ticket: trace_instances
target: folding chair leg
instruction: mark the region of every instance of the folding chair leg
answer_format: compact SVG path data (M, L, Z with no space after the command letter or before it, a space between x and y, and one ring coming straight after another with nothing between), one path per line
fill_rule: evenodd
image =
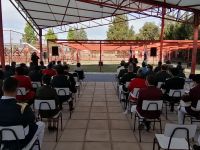
M139 132L139 142L141 142L141 130L142 129L138 128ZM138 123L140 126L140 119L138 117Z
M57 119L56 122L57 122L57 126L56 137L56 142L58 142L58 134L59 128L58 130L59 126L59 119Z
M153 130L155 130L155 120L152 122L154 123L153 126Z
M155 150L156 138L154 138L153 145L153 150Z
M168 106L166 102L166 120L168 120L167 109Z
M134 129L133 129L135 132L136 120L136 115L135 113L134 120Z
M162 124L161 119L159 120L160 126L160 131L162 135Z
M62 114L60 114L61 124L61 132L63 129L63 123L62 118Z

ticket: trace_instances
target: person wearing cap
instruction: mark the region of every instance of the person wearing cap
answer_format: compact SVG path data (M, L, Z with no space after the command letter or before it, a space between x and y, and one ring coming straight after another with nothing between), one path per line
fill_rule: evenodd
M200 113L200 110L196 110L196 105L197 107L198 100L200 100L200 94L197 93L200 93L200 74L196 74L193 78L194 83L194 87L189 91L189 93L184 95L182 99L183 103L180 103L179 107L178 105L178 122L179 124L183 124L184 119L184 115L187 114L189 114L195 117L198 117ZM191 103L191 105L186 105L187 104L188 104ZM183 105L184 103L185 105Z

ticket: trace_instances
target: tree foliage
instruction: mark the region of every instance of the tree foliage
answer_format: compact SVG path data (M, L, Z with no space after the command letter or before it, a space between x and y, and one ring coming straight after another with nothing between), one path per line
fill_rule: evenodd
M119 15L115 17L114 18L111 25L109 25L109 28L107 32L107 39L110 40L130 40L134 39L135 31L134 33L133 26L132 26L129 28L128 18L127 15Z
M79 30L74 29L76 28L69 28L69 29L67 37L68 40L85 40L89 39L87 38L87 34L85 30L82 28Z
M160 30L158 26L153 22L146 22L143 26L139 31L139 34L137 34L136 39L139 40L158 40L160 37Z
M57 39L57 35L54 33L53 29L50 28L45 35L45 40L52 39Z
M165 35L164 39L169 40L181 40L192 39L193 37L193 29L192 25L189 24L185 24L176 22L168 21L170 22L166 22L164 34Z
M28 43L31 44L35 44L37 39L36 33L35 32L33 28L32 29L32 25L31 27L29 23L26 23L24 30L23 39L23 41Z

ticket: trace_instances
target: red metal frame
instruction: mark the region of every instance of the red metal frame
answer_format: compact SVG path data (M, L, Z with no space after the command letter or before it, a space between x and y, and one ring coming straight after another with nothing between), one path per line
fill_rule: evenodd
M0 52L1 62L2 68L5 68L5 60L4 51L4 47L3 32L3 28L2 13L2 1L0 0Z

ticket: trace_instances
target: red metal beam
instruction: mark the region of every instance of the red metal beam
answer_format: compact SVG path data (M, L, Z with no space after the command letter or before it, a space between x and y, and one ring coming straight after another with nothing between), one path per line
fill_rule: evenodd
M164 32L165 20L164 19L166 12L166 8L163 7L162 10L162 20L161 29L160 42L160 56L159 59L161 63L162 61L163 55L162 51L163 53L163 46Z
M5 61L4 50L4 46L3 31L3 26L2 11L2 0L0 0L0 53L1 63L3 70L5 67Z

